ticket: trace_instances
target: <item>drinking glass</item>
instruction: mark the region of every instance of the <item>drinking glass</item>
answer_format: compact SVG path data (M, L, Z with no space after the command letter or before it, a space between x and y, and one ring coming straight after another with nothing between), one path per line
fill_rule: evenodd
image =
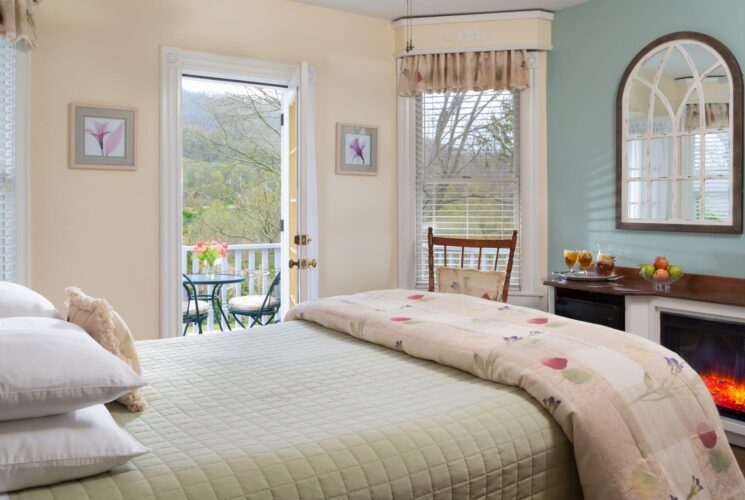
M577 262L578 256L578 250L572 250L564 249L564 257L565 263L568 268L570 273L573 273L573 270Z
M593 255L591 251L587 250L578 251L578 260L581 270L585 273L587 273L591 266L593 262Z

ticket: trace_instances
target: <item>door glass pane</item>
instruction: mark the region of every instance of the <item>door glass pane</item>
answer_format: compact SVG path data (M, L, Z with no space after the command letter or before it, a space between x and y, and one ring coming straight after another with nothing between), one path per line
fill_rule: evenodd
M0 45L0 144L2 145L0 157L0 280L11 281L16 278L15 274L16 248L16 230L15 207L16 203L15 188L15 140L15 56L16 52L15 43L2 39Z
M209 331L235 326L234 317L226 313L230 298L249 295L266 295L282 261L280 257L281 181L282 130L281 123L281 89L245 82L229 82L203 77L186 77L182 78L182 204L183 224L182 273L194 275L207 270L210 260L214 260L216 274L239 274L244 280L222 286L218 298L209 309L205 327ZM213 289L207 284L199 290L200 294L210 295ZM214 247L217 251L209 254L200 249Z

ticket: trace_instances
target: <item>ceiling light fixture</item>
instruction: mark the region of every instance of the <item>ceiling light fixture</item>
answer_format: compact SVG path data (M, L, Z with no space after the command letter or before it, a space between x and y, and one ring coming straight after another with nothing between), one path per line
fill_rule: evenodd
M405 49L405 53L410 53L414 48L413 42L412 27L412 0L406 0L406 35L407 41Z

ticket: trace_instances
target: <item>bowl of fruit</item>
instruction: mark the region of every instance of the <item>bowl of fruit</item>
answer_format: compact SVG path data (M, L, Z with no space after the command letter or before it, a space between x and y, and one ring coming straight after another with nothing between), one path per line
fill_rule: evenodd
M670 286L684 276L682 268L677 265L671 265L668 259L663 256L657 256L653 263L640 264L640 276L654 286L655 291L662 291L666 292L670 291Z

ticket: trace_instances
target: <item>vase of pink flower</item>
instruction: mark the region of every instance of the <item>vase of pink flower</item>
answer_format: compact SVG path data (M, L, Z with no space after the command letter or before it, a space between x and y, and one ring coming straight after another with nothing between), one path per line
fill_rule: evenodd
M203 265L205 274L209 276L215 276L215 268L218 258L222 258L227 256L227 252L229 245L225 242L218 242L214 240L209 242L197 241L197 242L193 249L194 254Z

